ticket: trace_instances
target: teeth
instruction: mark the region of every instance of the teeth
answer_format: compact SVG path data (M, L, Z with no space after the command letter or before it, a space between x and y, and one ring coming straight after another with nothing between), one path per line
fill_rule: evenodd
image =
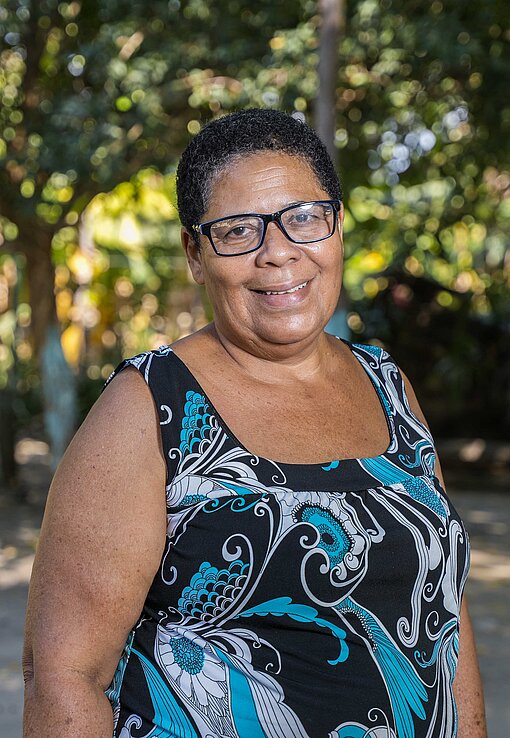
M304 288L308 283L308 281L305 282L297 286L286 291L263 291L262 294L271 295L275 295L288 294L299 290Z

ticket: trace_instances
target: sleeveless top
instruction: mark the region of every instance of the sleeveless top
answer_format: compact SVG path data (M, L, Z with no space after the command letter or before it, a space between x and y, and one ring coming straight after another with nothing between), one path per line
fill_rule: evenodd
M130 634L107 694L114 712L114 738L453 738L457 733L457 716L452 687L457 662L460 602L468 567L468 540L462 523L434 473L435 453L430 432L410 410L401 373L389 355L379 347L346 343L371 380L385 414L391 441L386 451L378 457L334 460L326 464L287 464L255 456L233 435L185 364L166 346L123 361L107 382L128 365L136 367L150 387L157 409L166 464L167 539L163 556L139 618Z

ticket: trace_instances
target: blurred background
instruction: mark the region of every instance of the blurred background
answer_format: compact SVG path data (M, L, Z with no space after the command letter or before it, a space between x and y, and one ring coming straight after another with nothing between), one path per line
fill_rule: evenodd
M503 687L510 682L510 594L510 248L510 16L506 0L294 0L247 2L243 0L63 1L0 0L0 635L0 722L9 738L19 735L21 680L19 657L27 583L49 479L71 436L121 358L168 343L203 326L211 317L205 295L191 280L181 248L175 201L175 169L182 149L210 118L251 106L282 108L315 126L335 159L345 188L345 290L330 329L356 340L384 344L411 378L438 443L453 499L466 520L473 544L472 606L487 692L491 737L507 736L510 714Z

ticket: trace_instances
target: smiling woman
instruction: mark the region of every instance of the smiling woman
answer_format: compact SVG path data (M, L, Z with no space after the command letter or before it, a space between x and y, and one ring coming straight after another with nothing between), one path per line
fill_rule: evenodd
M341 282L342 248L341 226L342 212L339 200L328 200L329 193L324 190L312 169L299 157L275 151L266 151L250 155L216 176L202 220L211 226L210 236L216 244L216 250L211 248L204 237L197 243L197 238L183 231L183 242L195 280L206 287L214 311L216 329L236 348L256 343L265 357L284 358L283 345L305 342L303 348L320 334L336 306ZM221 223L239 221L238 213L251 213L251 229L226 227ZM245 247L233 262L217 252L228 248L232 241ZM296 225L296 219L315 217L312 226ZM199 232L204 233L204 224L198 224ZM286 350L293 354L297 351L295 346ZM219 224L221 229L213 230Z
M214 313L213 323L176 343L126 360L119 366L67 452L52 485L31 587L26 644L26 737L211 738L485 738L482 696L469 618L462 596L468 565L468 543L463 525L445 492L431 435L409 384L385 350L338 340L323 331L337 304L342 278L342 193L330 159L312 129L276 110L249 110L212 121L190 142L178 168L178 195L183 244L194 279L206 287Z

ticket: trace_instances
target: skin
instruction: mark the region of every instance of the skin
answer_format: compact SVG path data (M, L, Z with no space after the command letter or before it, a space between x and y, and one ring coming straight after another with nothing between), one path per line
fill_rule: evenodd
M293 364L323 351L325 342L323 328L335 308L340 289L343 249L341 229L329 239L315 244L297 245L288 240L274 223L268 227L264 245L257 251L240 257L228 258L217 256L204 237L199 251L185 230L182 235L183 243L194 278L198 283L206 285L215 316L215 326L220 337L243 364L258 372L261 358L273 361ZM217 179L203 221L247 211L270 213L294 202L330 198L319 185L309 166L295 157L273 153L255 155L238 162ZM292 295L266 298L257 294L253 290L297 285L305 280L311 280L309 287ZM228 199L222 194L227 191Z
M164 493L166 470L160 440L157 412L147 386L136 370L129 367L106 388L69 446L51 486L30 588L24 659L26 698L24 738L111 738L112 712L104 691L110 684L128 634L137 620L164 550L166 522ZM341 283L343 249L341 228L322 244L295 246L271 223L264 245L256 252L233 259L217 257L204 238L199 250L185 231L182 239L194 278L207 287L216 318L213 325L175 344L175 351L193 371L225 421L247 448L265 457L293 463L315 463L335 458L378 455L387 448L389 439L384 413L368 378L346 346L322 331L336 305ZM204 221L241 212L273 212L293 202L327 198L306 162L286 155L265 152L239 162L217 180ZM459 738L485 738L483 702L469 615L462 604L459 665L455 685L460 721ZM308 281L306 288L290 295L273 298L257 294L256 290L286 288ZM410 384L406 381L412 409L423 418ZM367 413L374 420L369 435L364 431ZM261 421L250 425L241 419L255 415ZM298 416L293 401L297 391L301 399Z

